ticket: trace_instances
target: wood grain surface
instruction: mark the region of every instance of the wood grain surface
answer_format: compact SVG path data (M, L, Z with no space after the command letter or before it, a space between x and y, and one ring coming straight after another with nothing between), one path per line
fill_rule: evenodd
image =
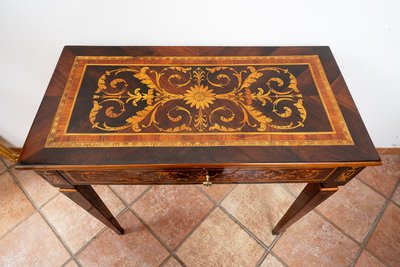
M86 170L98 168L119 169L127 167L144 169L161 167L165 169L197 168L254 167L282 166L307 168L378 165L380 161L329 47L111 47L67 46L63 50L17 164L17 168L65 170ZM160 88L156 82L159 74Z

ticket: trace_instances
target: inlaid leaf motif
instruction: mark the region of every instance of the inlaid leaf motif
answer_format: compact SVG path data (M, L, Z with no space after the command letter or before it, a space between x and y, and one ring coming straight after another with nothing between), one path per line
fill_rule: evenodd
M118 131L131 128L133 132L140 132L150 129L162 132L226 132L255 131L264 132L270 128L281 129L292 129L303 126L307 115L302 96L298 88L295 76L286 69L271 67L260 67L248 66L238 70L228 66L204 67L194 67L170 66L159 69L148 66L127 67L108 71L99 77L98 88L93 98L93 107L89 117L92 127L106 131ZM124 118L124 124L118 125L122 120L113 123L105 121L100 123L99 112L103 110L103 118ZM129 75L137 81L141 86L130 84Z
M91 123L93 128L97 127L99 123L94 121L97 119L96 118L97 115L100 109L102 109L102 107L103 106L99 105L98 101L93 101L93 107L89 115L89 120Z
M244 81L241 87L240 87L241 89L246 88L248 88L252 84L257 81L257 79L263 75L263 73L262 72L258 72L254 67L250 66L247 68L249 69L251 73L250 74Z
M148 88L153 89L158 89L156 85L150 77L148 76L147 71L150 68L148 67L145 67L141 68L140 72L136 72L134 75L136 78L140 80L143 84L147 85Z

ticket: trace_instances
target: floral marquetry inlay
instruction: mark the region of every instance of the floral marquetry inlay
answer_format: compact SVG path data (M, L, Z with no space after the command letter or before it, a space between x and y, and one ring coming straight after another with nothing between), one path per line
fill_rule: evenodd
M152 132L238 132L242 131L249 132L255 131L264 132L270 128L281 129L292 129L303 126L306 118L306 110L303 105L303 99L297 84L296 78L288 69L273 67L264 67L258 68L251 66L238 70L231 67L222 66L218 67L165 67L159 71L148 67L136 67L117 69L108 71L99 78L98 87L93 98L93 107L89 116L92 127L113 132L129 129L136 133L147 129ZM110 122L126 113L128 117L115 123ZM135 79L141 82L140 86L134 84ZM103 116L98 115L103 112Z
M320 62L318 56L310 56L198 57L140 57L96 56L76 57L66 86L46 142L46 147L91 147L182 146L279 146L352 145L353 141Z

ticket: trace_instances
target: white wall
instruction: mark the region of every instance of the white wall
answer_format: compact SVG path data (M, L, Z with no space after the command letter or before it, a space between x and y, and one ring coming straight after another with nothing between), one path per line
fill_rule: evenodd
M66 44L117 45L255 45L259 46L278 45L329 45L333 52L376 146L400 146L400 19L398 14L400 10L400 1L349 1L305 1L271 1L199 0L195 1L181 0L115 1L111 0L91 1L75 0L71 1L43 0L30 1L0 0L0 134L17 146L21 146L29 130L62 48Z

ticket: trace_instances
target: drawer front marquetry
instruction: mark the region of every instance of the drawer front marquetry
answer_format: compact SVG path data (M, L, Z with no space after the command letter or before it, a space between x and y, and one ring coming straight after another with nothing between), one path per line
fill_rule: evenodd
M225 169L211 169L207 170L203 169L167 170L124 170L102 171L70 171L65 173L72 184L151 184L179 184L202 183L206 180L206 176L209 175L209 181L213 183L262 183L285 182L321 182L326 180L334 172L335 168L313 169L276 169L272 168L266 169L240 169L229 168Z
M52 185L56 187L65 188L73 188L73 186L67 181L66 181L60 173L56 171L46 171L42 170L40 171L36 171L36 173L42 177L45 180Z
M313 182L318 182L326 180L329 176L336 169L270 169L254 170L232 169L225 169L220 172L217 171L213 176L213 171L210 171L211 180L217 182L227 182L225 181L234 182L246 183L255 182Z
M102 184L126 184L130 183L145 184L156 184L189 183L198 182L205 179L205 170L166 171L148 170L117 170L115 171L71 171L66 173L70 181L77 184L86 184L84 183L95 184L97 183Z

